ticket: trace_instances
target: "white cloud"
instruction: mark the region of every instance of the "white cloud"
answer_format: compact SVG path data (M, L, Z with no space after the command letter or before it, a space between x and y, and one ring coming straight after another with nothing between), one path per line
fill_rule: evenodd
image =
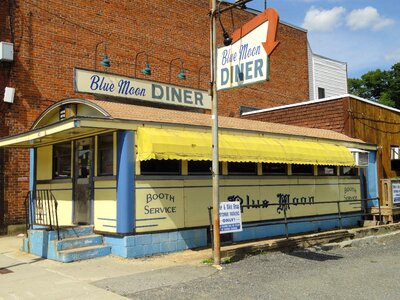
M353 10L347 17L347 25L353 30L357 30L371 28L376 31L388 26L394 25L394 20L390 19L391 18L386 18L380 15L375 7L367 6L367 7L360 9Z
M342 7L334 7L329 10L319 9L312 6L307 12L303 22L302 27L312 31L326 32L331 31L335 28L339 27L341 24L342 15L345 13L345 9Z
M400 61L400 48L392 52L386 54L385 56L385 60L390 61L396 61L394 62Z

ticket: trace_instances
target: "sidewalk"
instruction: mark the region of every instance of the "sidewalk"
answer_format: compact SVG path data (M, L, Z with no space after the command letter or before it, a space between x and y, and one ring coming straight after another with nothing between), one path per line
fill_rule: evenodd
M203 260L212 257L211 249L191 250L160 256L138 259L125 259L111 256L67 264L39 258L19 251L22 243L22 237L10 236L8 237L0 237L0 299L127 299L112 292L112 288L118 287L118 291L124 291L126 295L141 291L168 285L190 281L197 278L210 276L218 270L208 265L201 264ZM378 227L373 227L334 231L291 237L288 241L284 238L259 241L222 247L221 252L223 257L228 256L237 259L249 253L259 253L263 251L304 248L346 240L343 245L348 246L359 238L367 237L369 239L379 235L400 231L400 224L392 224Z

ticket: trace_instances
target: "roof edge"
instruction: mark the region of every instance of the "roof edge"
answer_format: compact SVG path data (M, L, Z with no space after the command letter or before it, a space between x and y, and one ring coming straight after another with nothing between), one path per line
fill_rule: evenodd
M303 106L310 105L318 103L327 102L344 98L352 98L366 103L380 107L384 109L390 110L397 113L400 113L400 110L395 108L380 104L376 102L357 96L350 94L341 94L343 95L334 96L316 100L309 100L302 102L291 104L280 106L269 108L248 112L243 113L242 116L252 115L265 112L273 111L290 108Z

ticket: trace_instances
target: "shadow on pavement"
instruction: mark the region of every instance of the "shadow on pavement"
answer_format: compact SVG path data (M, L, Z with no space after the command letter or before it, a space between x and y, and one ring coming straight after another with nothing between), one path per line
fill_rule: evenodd
M337 260L341 259L344 257L343 256L331 254L321 253L308 250L298 250L300 251L286 252L285 253L286 255L293 256L305 259L317 261Z

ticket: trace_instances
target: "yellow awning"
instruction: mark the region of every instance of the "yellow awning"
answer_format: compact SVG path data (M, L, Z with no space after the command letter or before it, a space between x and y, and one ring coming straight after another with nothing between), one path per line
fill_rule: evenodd
M246 134L239 134L219 132L219 160L231 162L255 162L320 165L349 166L355 166L353 157L351 153L346 147L332 143L297 139L275 137L253 136ZM138 160L143 161L153 159L203 160L212 160L212 141L211 132L202 131L152 128L138 128L138 152L137 156Z

